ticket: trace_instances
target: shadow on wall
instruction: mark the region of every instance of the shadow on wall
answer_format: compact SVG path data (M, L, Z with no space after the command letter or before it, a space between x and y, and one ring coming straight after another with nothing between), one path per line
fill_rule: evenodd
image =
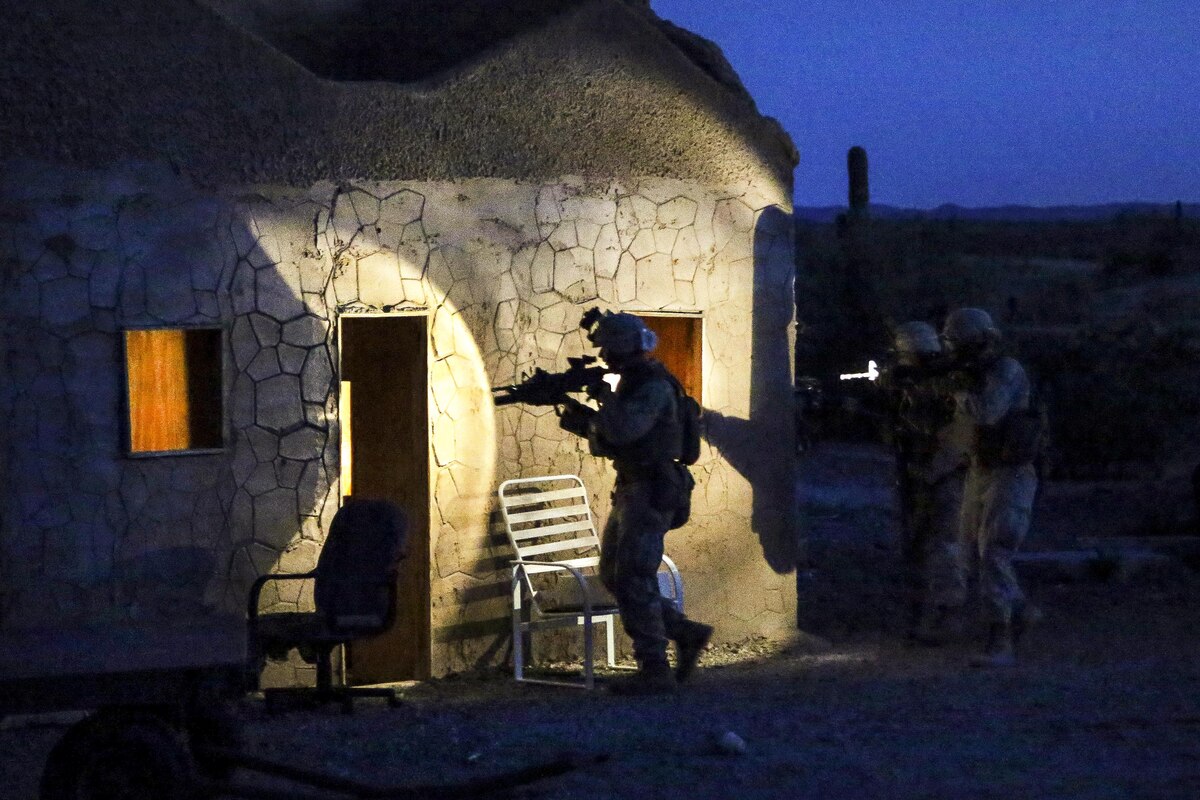
M750 413L748 419L729 416L714 410L704 409L704 438L753 486L752 529L758 537L765 560L776 573L785 574L796 568L800 551L796 526L795 467L793 452L794 422L791 410L791 359L788 342L793 311L793 270L790 249L792 218L777 206L770 206L759 215L755 230L751 338Z
M325 309L332 295L330 267L323 282L304 292L300 254L307 248L322 250L317 223L328 210L318 200L283 211L265 197L257 196L238 200L228 208L233 265L226 264L218 290L230 299L222 319L228 326L228 421L230 437L228 484L229 497L222 540L216 543L217 561L216 587L223 610L241 614L252 580L269 572L305 572L313 567L337 504L338 436L334 386L336 357L334 323ZM265 595L268 606L279 602L302 611L307 597L280 597L277 588Z
M306 529L303 551L314 561L329 487L336 432L325 408L333 378L329 325L305 305L296 268L279 250L309 244L313 216L283 231L268 213L244 212L156 162L126 162L95 173L35 162L12 162L2 191L15 212L5 223L14 244L13 289L0 303L7 363L17 365L0 389L0 410L8 421L3 496L8 509L0 537L6 599L4 624L16 627L60 626L95 618L116 621L161 616L177 619L223 610L241 613L252 578L273 568ZM181 450L148 451L128 458L126 329L225 329L225 361L172 361L172 381L221 380L226 386L227 447L207 451L188 442ZM51 363L37 357L50 343L60 355Z

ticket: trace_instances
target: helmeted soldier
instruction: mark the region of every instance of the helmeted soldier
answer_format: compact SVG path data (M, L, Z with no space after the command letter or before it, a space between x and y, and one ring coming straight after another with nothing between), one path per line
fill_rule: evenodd
M959 308L948 315L941 335L954 364L968 377L956 393L956 413L973 431L960 523L960 534L965 545L976 549L979 561L979 584L988 624L988 640L983 653L971 662L977 666L1007 666L1015 663L1015 645L1025 627L1034 620L1038 612L1030 606L1014 572L1012 559L1029 529L1038 478L1033 463L1036 456L1037 422L1030 419L1031 383L1023 367L1013 358L999 353L1000 332L987 312L977 308Z
M713 630L710 626L687 619L660 593L657 574L664 550L664 537L689 499L692 479L681 459L684 434L679 412L681 388L662 364L649 355L657 343L656 335L635 315L609 312L598 319L589 335L607 366L620 377L615 389L604 386L589 392L598 404L598 410L568 398L559 409L561 427L588 439L591 454L612 459L617 474L611 511L601 538L600 579L617 600L623 627L632 640L639 671L627 681L613 684L613 691L625 693L669 692L690 675ZM677 662L674 672L670 669L666 655L668 639L675 642Z
M942 348L936 329L928 323L913 320L897 327L893 336L894 367L884 372L884 388L889 391L892 421L892 443L895 449L902 521L902 550L910 597L909 638L924 644L941 644L952 631L958 610L965 604L966 594L958 532L968 443L961 423L956 424L952 388L942 367Z

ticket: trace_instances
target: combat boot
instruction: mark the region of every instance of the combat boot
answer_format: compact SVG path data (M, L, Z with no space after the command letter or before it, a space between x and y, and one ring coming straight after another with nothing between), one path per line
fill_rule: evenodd
M675 676L666 660L641 663L637 672L632 675L616 679L609 683L607 689L609 693L623 696L669 694L676 692L677 684Z
M675 640L676 648L676 665L674 676L677 682L682 682L687 680L695 669L701 654L710 640L714 630L712 626L697 622L688 620L685 633Z
M996 668L1011 667L1016 665L1016 658L1011 625L1004 623L995 623L990 626L987 645L982 653L974 657L970 661L971 666L982 668Z

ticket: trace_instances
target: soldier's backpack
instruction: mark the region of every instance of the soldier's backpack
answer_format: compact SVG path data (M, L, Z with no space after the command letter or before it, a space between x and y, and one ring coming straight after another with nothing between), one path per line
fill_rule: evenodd
M682 435L681 462L687 465L694 465L700 457L701 423L701 409L698 401L685 393L681 393L678 403L678 410Z
M691 496L695 486L695 480L691 475L686 465L679 463L671 465L671 469L675 470L674 480L677 482L674 509L668 529L676 529L684 525L690 519L691 503Z
M686 465L694 465L698 460L700 455L701 431L701 408L697 400L687 394L682 385L675 376L664 369L663 371L675 389L677 401L676 412L681 434L681 447L679 461Z
M679 484L677 488L677 503L670 525L671 530L681 527L690 519L691 495L696 483L687 467L696 463L700 454L701 424L701 408L698 402L685 391L681 383L664 368L663 372L669 379L676 392L676 411L680 432L680 451L679 462L675 467Z

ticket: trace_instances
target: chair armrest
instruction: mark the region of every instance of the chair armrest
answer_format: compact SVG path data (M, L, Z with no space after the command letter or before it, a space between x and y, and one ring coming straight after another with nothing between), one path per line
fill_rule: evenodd
M253 628L258 616L258 606L261 593L266 584L271 581L315 579L317 572L314 570L306 573L270 573L258 577L252 585L249 595L247 610L250 623Z
M513 581L515 585L525 566L541 566L570 572L578 584L583 598L584 609L583 614L590 617L593 612L593 605L592 598L583 575L577 568L556 562L528 560L514 560L510 562L513 569Z
M673 600L678 610L682 613L683 609L683 583L681 574L674 561L664 553L662 560L662 565L666 567L671 576L674 594Z
M265 585L270 581L297 580L316 578L316 570L306 573L272 573L259 576L251 586L247 607L247 685L256 691L259 687L262 653L259 643L257 624L259 614L258 607L261 593Z

